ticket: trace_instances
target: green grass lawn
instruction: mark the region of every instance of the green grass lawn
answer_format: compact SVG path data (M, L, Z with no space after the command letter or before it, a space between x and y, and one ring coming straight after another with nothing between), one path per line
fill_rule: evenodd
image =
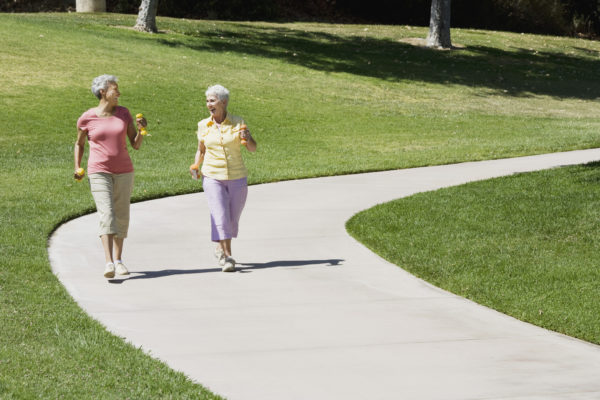
M93 77L107 72L120 77L121 104L146 115L152 136L132 156L136 170L134 201L196 191L198 185L188 177L187 168L195 155L195 123L206 116L203 93L208 84L221 83L232 91L230 111L244 117L261 147L247 162L252 183L533 154L598 146L597 95L600 91L599 42L574 39L469 30L453 30L453 41L463 48L449 52L430 51L407 43L411 38L426 36L426 29L404 26L242 23L161 19L157 22L164 33L151 35L131 31L136 16L61 14L0 14L0 197L1 207L0 252L0 398L217 398L210 393L107 332L78 308L50 270L46 249L48 237L60 223L95 209L87 187L72 180L75 121L83 111L98 104L89 89Z
M562 168L483 181L416 195L372 208L356 215L346 224L350 233L383 257L435 285L517 318L562 333L600 344L600 319L598 315L598 300L600 296L600 271L598 264L600 245L600 162L586 165Z

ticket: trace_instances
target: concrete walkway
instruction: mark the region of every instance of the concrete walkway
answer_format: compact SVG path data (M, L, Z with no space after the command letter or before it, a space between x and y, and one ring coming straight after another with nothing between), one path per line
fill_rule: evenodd
M376 204L423 191L520 172L600 160L600 149L528 157L251 186L238 240L234 240L234 256L242 265L238 273L223 273L215 267L209 233L209 215L202 192L133 204L130 236L126 243L126 261L133 273L127 278L107 281L102 277L103 255L96 233L97 217L94 213L66 223L51 237L49 253L53 271L82 308L113 332L224 397L234 400L300 399L304 400L399 399L540 399L600 399L600 347L525 324L434 287L379 258L347 235L344 224L353 214Z

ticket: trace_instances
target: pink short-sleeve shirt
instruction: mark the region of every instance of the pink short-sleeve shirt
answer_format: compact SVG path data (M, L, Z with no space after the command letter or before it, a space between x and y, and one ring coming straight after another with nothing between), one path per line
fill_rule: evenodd
M98 117L94 108L88 110L81 115L77 122L77 127L87 132L87 134L90 150L87 167L88 169L88 174L101 172L105 173L118 174L133 172L133 166L128 152L126 143L128 126L133 119L128 109L124 107L117 106L113 115L109 117Z

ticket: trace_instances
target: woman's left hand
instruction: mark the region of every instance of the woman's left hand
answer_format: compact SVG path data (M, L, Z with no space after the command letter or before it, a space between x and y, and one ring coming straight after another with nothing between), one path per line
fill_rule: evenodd
M245 130L241 131L240 132L240 136L241 144L245 146L248 151L252 152L256 151L256 146L257 146L256 142L250 133L250 131L246 128Z
M147 126L147 120L143 117L139 118L136 118L136 122L138 130L140 130L145 127Z
M247 129L240 131L240 139L243 140L247 140L251 137L250 133L248 129Z

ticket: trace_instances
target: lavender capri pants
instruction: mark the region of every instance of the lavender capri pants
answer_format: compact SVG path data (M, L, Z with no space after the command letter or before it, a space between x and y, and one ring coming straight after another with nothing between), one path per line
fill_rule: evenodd
M218 180L203 176L203 188L207 199L211 217L211 240L216 242L237 237L240 217L246 201L248 192L247 185L247 178L243 178L234 180Z

